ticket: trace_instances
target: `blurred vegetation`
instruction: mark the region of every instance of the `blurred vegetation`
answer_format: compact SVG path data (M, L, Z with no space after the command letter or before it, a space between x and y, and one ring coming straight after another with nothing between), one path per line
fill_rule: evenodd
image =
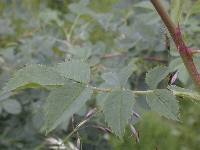
M160 65L167 65L181 71L176 83L182 87L193 88L193 85L180 59L177 51L172 41L170 54L165 47L165 38L160 31L167 32L162 22L157 14L146 1L132 0L112 0L108 1L100 0L91 0L85 13L78 14L79 9L75 9L71 4L77 4L79 0L48 0L34 1L38 7L33 7L30 1L24 0L0 0L0 87L4 87L13 74L27 64L37 63L52 66L66 59L73 58L77 58L86 61L91 68L92 76L92 84L98 87L109 87L102 83L101 73L109 71L116 71L127 65L132 66L133 74L129 79L126 86L134 90L144 90L148 89L145 80L146 73L150 68ZM84 128L79 131L84 150L107 150L136 149L138 150L155 149L156 145L159 149L182 150L192 150L199 149L200 145L200 116L199 105L187 99L179 98L181 121L179 122L169 120L160 116L151 110L143 97L138 97L135 111L141 115L141 121L133 117L130 121L139 132L140 136L140 143L136 143L134 137L128 138L131 134L129 127L126 128L126 134L123 142L116 137L93 128ZM9 92L0 96L0 144L1 150L29 150L48 149L50 145L45 143L45 139L49 137L64 139L72 130L70 119L63 123L51 133L45 137L43 111L43 105L47 96L52 89L28 89L28 90ZM199 40L200 24L199 11L189 12L194 6L195 1L191 1L185 6L180 23L184 36L186 42L189 47L196 49L200 46ZM74 115L75 121L77 123L82 120L90 109L100 106L106 95L103 93L94 93L94 95L80 111ZM86 125L95 125L107 127L102 114L92 118ZM199 71L200 69L200 54L193 57ZM73 142L76 146L77 135L73 134L67 142ZM170 5L168 0L162 0L166 8L170 11ZM166 79L159 87L166 87L167 81ZM107 55L109 54L120 54L116 57ZM10 107L12 102L17 107ZM200 9L199 4L195 6Z

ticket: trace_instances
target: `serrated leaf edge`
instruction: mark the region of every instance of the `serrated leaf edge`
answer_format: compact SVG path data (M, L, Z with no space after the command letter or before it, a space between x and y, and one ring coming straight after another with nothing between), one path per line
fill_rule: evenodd
M113 130L113 133L115 133L115 136L119 137L122 141L123 139L121 138L123 138L125 131L125 126L124 128L123 132L124 131L122 135L122 137L121 137L117 135L116 134ZM128 122L131 118L132 115L130 115L127 119L126 125L124 126L128 125L129 122ZM107 120L106 119L105 117L105 122L107 122L109 128L112 130L112 129ZM111 91L113 92L109 92L111 93L106 96L106 100L105 101L106 101L108 96L112 93L116 91ZM121 90L119 91L123 91L125 90ZM131 113L133 110L132 108L132 110ZM103 111L104 112L104 108ZM130 91L131 91L131 90L130 89ZM134 99L135 101L135 98ZM104 102L104 103L105 103L106 102ZM103 114L104 114L105 113L103 113Z
M46 130L45 128L46 132L46 135L50 132L54 130L56 127L48 131L47 128L47 124L46 119L44 116L45 121L45 126ZM43 105L45 106L43 110L43 113L46 114L49 112L45 112L45 110L47 106L48 105ZM66 120L61 121L59 124L59 125L68 119L67 117ZM88 99L86 101L89 99L90 99L90 98L93 93L93 89L92 92ZM56 90L55 88L53 91L51 91L49 95ZM87 88L90 86L85 86L84 90L83 91ZM83 107L84 103L80 108L79 110ZM46 98L45 103L47 103L47 99ZM55 120L54 124L56 122ZM82 93L81 91L80 93ZM47 115L43 115L45 116ZM91 88L92 90L92 87ZM79 94L79 96L80 96L80 95ZM63 111L63 113L64 113L64 112ZM76 113L76 112L75 111L75 113ZM73 114L72 113L72 115L73 115ZM58 119L59 119L59 118L58 117Z
M57 71L52 68L45 65L39 64L31 64L29 65L25 65L27 66L23 67L16 72L16 73L12 75L12 79L11 77L7 83L5 83L4 89L3 87L3 91L4 92L0 93L0 95L6 92L13 91L11 90L5 90L7 91L4 90L7 85L13 80L14 80L14 76L22 71L26 68L31 67L38 67L36 66L43 67L44 66L48 68L53 70L54 71L59 74ZM44 85L38 84L39 85L42 87L56 85L62 85L65 83L59 84L61 83L57 84L59 83L55 84L48 84ZM22 87L27 84L22 84L24 85L18 86L18 87L14 89L13 90L17 89L17 88L21 87ZM35 82L29 82L32 83L37 83Z
M69 60L65 59L65 60L61 62L56 65L57 66L67 61L69 62L70 61L75 61L85 63L83 64L87 65L88 69L89 67L89 72L91 75L90 68L87 62L80 60L75 59L71 59ZM90 74L87 82L88 83L83 82L73 78L67 77L69 76L63 76L65 77L72 80L85 84L88 84L91 79L91 78ZM55 66L52 68L57 72L55 69ZM58 73L59 73L59 72L58 71Z
M172 72L174 70L170 68L165 66L157 66L153 68L152 68L146 73L145 80L148 86L150 87L147 82L147 74L148 74L154 69L159 67L163 67L166 68L171 69ZM165 77L161 79L158 83L160 83ZM157 85L156 84L156 86L157 86ZM154 87L154 89L155 89L155 88Z
M151 109L153 109L154 111L161 116L164 116L165 118L167 118L167 119L171 119L176 121L179 121L179 118L180 118L180 113L178 113L178 116L175 115L169 108L170 111L174 116L176 116L178 120L175 119L169 118L161 114L155 110L154 108L151 107L150 105ZM166 92L171 93L173 95L176 96L173 94L173 92L167 91ZM177 100L177 104L179 104L179 101L175 98ZM154 94L157 95L155 94L155 91L153 91ZM163 101L161 101L164 104ZM178 107L178 110L179 110L179 107ZM147 99L147 96L146 99ZM160 100L160 98L159 99ZM166 105L165 106L166 106ZM179 106L179 105L178 105ZM168 107L167 107L168 108Z
M131 75L132 74L132 70L130 66L128 65L124 68L122 69L129 68L130 68L130 73L128 77L126 79L124 84L120 86L122 86L123 89L124 87L125 86L128 79ZM121 71L121 70L120 69L120 71ZM121 84L121 83L120 82L120 84Z
M120 88L121 88L106 81L103 77L104 74L109 74L109 73L112 73L116 75L116 78L115 79L117 79L119 81L119 78L118 76L117 73L114 72L105 72L105 73L103 73L101 76L104 79L105 82L115 87ZM119 82L120 83L120 82ZM121 84L120 85L121 85Z

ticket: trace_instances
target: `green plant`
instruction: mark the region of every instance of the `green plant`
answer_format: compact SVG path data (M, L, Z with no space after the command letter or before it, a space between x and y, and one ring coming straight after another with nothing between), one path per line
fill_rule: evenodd
M78 3L72 3L69 5L70 13L63 16L54 10L53 11L47 8L38 16L37 11L40 5L29 4L33 18L39 22L32 31L38 33L33 38L23 41L24 45L19 45L22 47L27 45L35 48L41 44L41 39L45 42L44 51L39 48L37 52L30 50L27 54L31 60L36 56L33 62L40 63L45 62L47 65L28 65L18 71L3 89L2 93L10 93L2 98L2 103L1 107L9 113L6 103L10 104L18 101L12 99L6 100L13 97L10 91L31 88L41 88L46 95L48 91L51 91L44 105L44 115L46 124L41 130L48 133L57 127L63 122L67 120L77 112L90 100L96 99L97 104L90 103L91 107L97 107L97 110L89 113L76 125L73 124L73 128L70 136L74 133L79 133L79 130L88 127L83 125L94 116L102 111L110 129L105 128L98 126L89 126L109 133L113 133L121 139L123 138L125 131L125 126L129 123L129 119L134 115L138 117L140 116L133 111L137 100L139 101L138 95L145 95L149 106L161 115L174 120L179 120L179 107L177 97L182 97L191 99L195 101L200 101L199 88L199 75L192 60L191 53L198 52L187 48L180 33L180 29L177 21L180 15L174 17L177 27L166 14L165 10L160 1L154 0L151 1L168 29L177 47L185 65L196 87L197 92L170 84L160 83L165 78L176 69L160 65L149 70L154 64L145 63L143 60L148 60L156 56L155 51L165 50L165 42L159 40L159 30L151 28L148 24L148 20L134 19L130 16L134 13L130 10L128 13L115 15L112 13L100 14L96 13L89 8L89 0L83 0ZM173 3L173 14L180 14L182 7L182 3ZM11 53L16 51L19 56L24 55L18 46L11 47ZM138 90L142 82L144 85L144 77L149 89ZM59 57L66 60L58 64L51 62L52 58L57 58L61 61ZM19 103L16 108L17 112L9 112L13 114L20 112L21 107ZM143 3L139 3L134 7L139 8L144 6L149 7ZM132 131L138 140L137 133L131 124ZM147 57L142 57L147 49L149 50ZM69 22L64 22L59 15L66 18ZM157 23L157 17L155 21L149 20L149 24ZM128 22L133 22L134 27L127 26ZM102 41L98 41L98 34L102 35ZM139 70L142 62L145 68ZM66 141L69 136L67 136L59 145ZM20 64L22 66L28 62L25 61ZM95 37L89 41L89 36ZM154 46L160 41L161 45ZM144 33L140 34L137 33L138 30ZM151 49L151 43L152 43L154 51ZM31 41L36 44L31 46ZM80 135L76 137L80 141ZM139 9L138 14L143 11ZM109 33L103 36L102 33ZM151 15L155 15L155 12L151 13ZM36 26L41 26L41 30ZM151 30L146 30L148 26ZM114 36L114 40L109 40ZM53 50L49 53L49 48ZM171 78L175 80L177 76ZM135 79L134 84L131 80ZM154 60L160 60L158 57ZM49 62L45 61L45 57Z

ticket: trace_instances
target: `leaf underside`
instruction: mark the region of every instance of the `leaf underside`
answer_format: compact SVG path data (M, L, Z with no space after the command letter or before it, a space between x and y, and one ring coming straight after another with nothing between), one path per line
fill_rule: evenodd
M158 114L162 115L169 119L178 120L179 120L179 109L178 102L175 97L172 93L165 89L157 89L152 92L147 94L147 101L150 107L155 110Z
M117 135L121 140L123 136L125 131L125 126L128 122L128 121L131 117L134 104L135 101L133 92L129 90L122 91L120 90L116 90L107 96L107 97L103 111L105 118L108 123L108 125L115 134Z
M46 101L44 111L45 112L46 128L47 133L51 131L57 127L60 123L64 121L71 116L81 108L86 102L90 97L92 93L92 88L90 87L85 87L84 85L77 83L70 82L72 83L65 84L59 87L52 92L51 92Z

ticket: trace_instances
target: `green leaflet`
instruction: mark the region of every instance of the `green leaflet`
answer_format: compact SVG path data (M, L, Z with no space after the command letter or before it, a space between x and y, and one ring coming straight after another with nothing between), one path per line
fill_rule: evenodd
M61 74L61 75L69 78L82 83L86 83L87 84L89 82L90 78L90 70L88 66L85 62L78 60L69 60L71 61L66 60L66 61L61 63L54 67L55 70Z
M119 88L120 86L120 84L119 79L117 74L112 72L107 72L109 73L104 73L102 76L103 79L108 83L114 86Z
M65 81L65 79L57 72L51 68L48 67L43 65L35 64L36 65L31 65L27 66L16 72L16 73L13 77L3 89L4 90L3 92L20 89L31 88L47 86L57 86L63 84Z
M172 0L171 5L171 17L172 21L176 24L174 25L178 25L179 17L180 19L181 11L182 11L185 0Z
M119 81L122 88L125 86L127 80L130 76L132 72L131 68L128 66L120 70L120 72L118 74Z
M150 70L146 75L146 82L150 88L151 89L155 89L159 82L169 74L169 73L173 70L167 67L159 66L157 67L156 67Z
M108 123L108 125L115 134L117 135L121 140L123 136L125 131L125 126L128 122L128 121L131 117L135 101L133 92L129 90L122 91L120 90L116 90L107 96L107 97L103 111L105 118Z
M187 89L186 89L173 85L169 86L167 88L172 91L174 95L181 96L185 98L188 98L196 101L200 101L200 94L194 91Z
M131 74L132 71L130 67L128 67L130 66L126 67L122 69L121 69L119 73L115 73L111 72L105 73L102 75L102 78L108 83L118 88L124 88L124 86L128 78Z
M147 94L147 101L150 107L155 110L158 114L162 115L169 119L178 120L179 120L179 109L178 102L175 97L172 93L165 89L157 89L152 92Z
M45 113L46 129L47 133L48 133L57 127L59 124L67 119L81 108L90 97L92 93L92 88L90 87L85 87L84 85L77 83L69 83L61 86L54 90L48 97L45 104L44 113Z

